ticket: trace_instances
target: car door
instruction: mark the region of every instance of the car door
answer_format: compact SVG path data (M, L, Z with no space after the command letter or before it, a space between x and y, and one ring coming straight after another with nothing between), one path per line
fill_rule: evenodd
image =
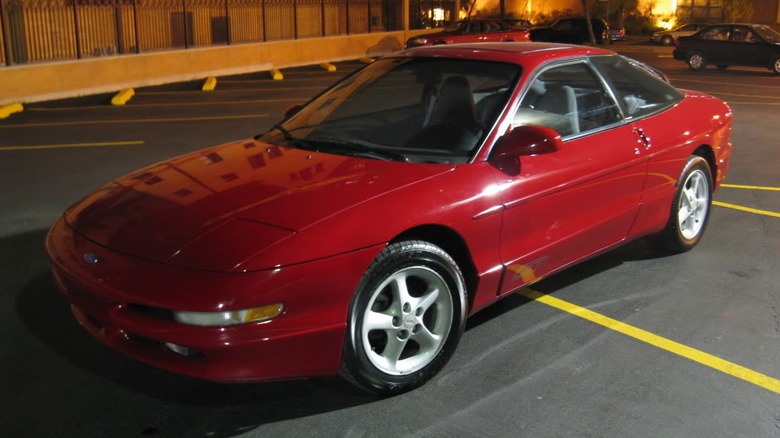
M767 43L755 32L749 26L734 26L731 33L731 40L729 58L731 64L740 65L765 67L769 65L769 59L767 47Z
M508 270L501 286L501 292L508 292L569 264L609 247L625 238L637 214L646 164L636 134L630 125L623 123L618 105L588 62L582 61L552 66L538 73L525 91L512 119L512 126L535 125L553 128L563 136L562 148L554 153L521 157L516 176L496 169L497 189L503 198L504 206L501 239L501 258Z
M671 197L681 170L688 158L690 152L687 144L689 137L688 126L679 120L679 113L668 110L685 98L683 93L673 87L647 67L635 61L618 56L592 57L591 62L607 80L621 105L623 113L639 140L638 148L647 161L647 175L643 184L641 208L631 231L635 235L656 231L658 224L666 221Z
M693 49L701 51L705 58L708 64L715 65L728 65L729 54L731 50L730 33L731 35L731 26L727 25L720 25L711 27L700 35L698 43L694 45Z

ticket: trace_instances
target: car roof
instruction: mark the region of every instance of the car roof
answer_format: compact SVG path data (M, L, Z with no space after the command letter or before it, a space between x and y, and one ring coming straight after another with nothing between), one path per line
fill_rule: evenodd
M388 57L396 56L419 57L440 57L487 60L517 63L532 68L542 63L553 60L585 56L615 54L615 52L595 47L553 43L531 42L497 42L493 43L471 43L427 46L410 49L388 55Z

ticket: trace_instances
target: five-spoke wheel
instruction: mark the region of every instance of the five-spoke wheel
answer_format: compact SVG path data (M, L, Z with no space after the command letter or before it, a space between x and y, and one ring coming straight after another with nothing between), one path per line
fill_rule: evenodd
M688 57L688 64L691 70L697 71L701 71L706 67L707 63L706 59L702 53L696 52L692 52Z
M708 162L700 156L692 156L686 165L677 186L677 191L673 200L672 209L667 227L660 236L662 246L675 251L686 251L694 247L701 238L707 223L710 211L713 188L712 175Z
M444 365L452 354L462 332L465 319L465 289L463 277L457 264L444 250L428 242L416 241L405 241L390 245L381 252L364 276L350 306L349 325L343 356L342 373L346 378L364 388L377 393L392 394L410 390L421 385L435 375Z

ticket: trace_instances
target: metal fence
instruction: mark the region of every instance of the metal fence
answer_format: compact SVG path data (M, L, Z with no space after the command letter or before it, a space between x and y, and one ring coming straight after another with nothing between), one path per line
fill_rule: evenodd
M399 0L0 0L0 66L42 61L63 60L205 46L401 30L403 26L403 2ZM454 9L455 0L412 0L417 16L421 16L420 4L425 3L425 7ZM414 25L428 25L412 21Z

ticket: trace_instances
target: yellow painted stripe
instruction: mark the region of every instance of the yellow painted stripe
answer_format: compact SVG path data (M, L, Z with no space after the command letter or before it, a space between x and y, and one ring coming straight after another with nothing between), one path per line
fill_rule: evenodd
M128 141L124 142L108 142L86 143L57 144L53 145L18 146L0 147L0 151L21 150L28 150L47 149L62 148L85 147L99 147L112 146L135 145L144 144L144 141Z
M638 328L589 310L566 301L528 289L523 289L517 293L528 298L571 314L607 328L683 357L768 390L780 394L780 380L752 370L723 359Z
M133 104L132 108L165 107L197 106L220 105L254 104L261 103L298 102L298 103L306 101L306 98L286 98L284 99L267 99L245 100L224 101L206 102L181 102L165 103L143 104ZM92 109L105 108L101 106L92 106L88 107L76 107L54 108L38 109L38 111L74 110L85 109ZM221 91L216 91L216 93L221 93Z
M780 96L757 95L753 94L744 94L730 93L718 91L712 91L711 94L716 94L720 96L729 96L744 97L762 99L780 99Z
M271 69L269 73L272 79L276 81L282 80L284 79L284 75L282 73L279 69Z
M722 202L717 201L713 201L713 205L716 205L721 207L733 209L748 212L772 217L776 217L780 218L780 213L770 211L751 208Z
M712 84L721 85L732 85L740 87L768 88L773 89L780 89L780 86L776 85L761 85L745 83L720 82L714 81L707 81L696 79L691 79L680 77L669 77L673 81L689 82L698 83Z
M254 114L250 115L228 116L197 117L185 118L169 118L147 119L108 120L79 121L71 122L39 123L34 123L10 125L0 125L0 129L5 128L19 128L36 127L59 126L81 125L98 124L116 124L139 123L183 122L195 121L212 120L240 119L255 118L261 118L268 117L268 114Z
M721 187L729 188L744 189L757 190L776 191L780 191L780 187L773 187L759 186L745 185L723 184L721 184Z
M780 106L780 102L750 102L732 101L728 101L726 102L730 105L753 105L774 106ZM717 94L715 93L710 93L713 94Z
M366 57L362 57L358 59L360 62L368 64L375 62L375 60L374 58Z

